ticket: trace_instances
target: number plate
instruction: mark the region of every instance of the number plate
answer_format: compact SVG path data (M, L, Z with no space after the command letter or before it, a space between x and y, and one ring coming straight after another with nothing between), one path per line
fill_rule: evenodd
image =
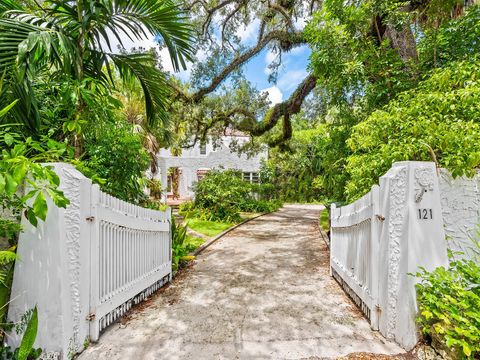
M417 215L420 220L429 220L433 219L433 211L430 207L430 209L422 208L423 209L418 209Z

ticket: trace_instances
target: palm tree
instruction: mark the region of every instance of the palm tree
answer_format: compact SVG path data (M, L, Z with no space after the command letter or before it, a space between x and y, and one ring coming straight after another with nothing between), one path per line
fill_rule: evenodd
M113 71L117 71L123 82L138 81L143 91L147 118L147 122L166 121L166 104L169 92L166 76L157 67L155 56L151 52L135 53L114 53L111 42L115 39L123 48L125 40L138 41L154 38L165 45L169 52L174 69L186 68L186 61L191 60L193 51L192 42L192 28L178 5L172 0L45 0L26 7L14 0L0 0L0 71L10 74L9 81L11 98L20 100L13 110L18 120L27 121L26 125L34 132L39 130L40 122L35 96L32 86L34 75L40 70L47 70L54 76L64 76L77 81L93 79L107 91L114 87ZM80 120L87 105L85 99L80 98L76 106L75 117ZM81 141L76 140L77 156L81 153Z

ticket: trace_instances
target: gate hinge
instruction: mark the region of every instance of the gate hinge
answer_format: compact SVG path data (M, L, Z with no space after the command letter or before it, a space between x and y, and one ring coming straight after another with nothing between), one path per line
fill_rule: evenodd
M381 215L377 214L376 216L378 220L383 221L385 220L385 217Z
M90 217L86 217L86 220L90 222L93 222L95 218L94 216L88 216Z
M88 314L86 318L87 321L93 321L95 318L95 313L90 313L92 314Z
M375 307L376 312L379 313L382 311L380 305L378 304L376 304Z

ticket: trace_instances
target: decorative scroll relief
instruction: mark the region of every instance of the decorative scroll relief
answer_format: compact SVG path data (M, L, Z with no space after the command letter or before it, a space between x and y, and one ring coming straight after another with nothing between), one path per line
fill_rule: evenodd
M389 228L389 249L388 254L389 258L388 269L388 302L387 306L388 310L387 337L393 338L397 320L397 302L399 286L399 265L401 254L400 244L402 235L402 226L404 221L407 196L407 167L401 167L396 175L392 178L389 191L390 201L388 230Z
M65 218L66 244L68 260L68 270L70 285L70 292L72 309L73 331L73 336L72 340L75 347L81 346L79 337L81 312L80 297L80 273L81 269L80 258L80 229L81 219L80 208L81 196L80 192L81 187L80 185L82 177L80 173L72 169L67 169L63 168L62 189L65 195L70 201L70 203L64 213Z
M454 180L448 171L442 169L439 178L442 213L448 248L456 253L460 252L468 257L472 250L472 239L480 240L477 232L480 221L480 173L473 178L459 177Z
M415 185L414 183L415 195L415 202L419 203L422 199L425 192L433 190L434 186L434 179L435 175L434 173L434 169L430 167L419 167L415 169L414 173Z

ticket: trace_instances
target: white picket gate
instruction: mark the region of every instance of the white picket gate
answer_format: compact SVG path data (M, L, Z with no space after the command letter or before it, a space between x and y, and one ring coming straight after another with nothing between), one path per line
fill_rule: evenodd
M331 269L332 274L351 297L370 321L372 329L378 330L377 311L376 307L378 294L378 265L377 261L378 257L379 225L379 187L375 184L370 192L355 202L346 206L338 208L333 204L331 208L331 236L333 240L330 245Z
M66 209L58 208L50 201L46 222L42 222L35 228L24 221L24 230L20 236L18 252L20 260L16 262L8 318L15 322L28 310L37 305L39 328L35 346L44 349L45 357L51 359L68 359L83 350L85 341L97 341L102 330L123 315L134 304L140 302L171 279L171 253L170 210L158 211L143 208L123 201L101 192L97 186L70 165L59 163L53 165L60 179L60 187L70 201ZM9 337L10 345L18 346L19 336Z
M125 313L130 308L132 304L142 300L163 285L171 277L171 264L170 217L169 212L164 212L147 209L125 202L100 191L96 184L92 190L92 216L90 220L93 224L91 240L91 257L90 318L90 340L97 341L100 331Z

